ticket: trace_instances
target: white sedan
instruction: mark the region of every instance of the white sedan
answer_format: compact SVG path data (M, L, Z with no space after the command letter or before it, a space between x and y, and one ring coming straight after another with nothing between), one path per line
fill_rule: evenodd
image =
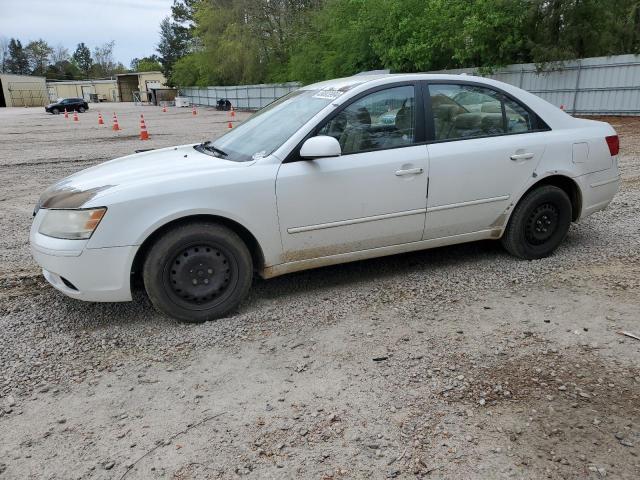
M51 285L73 298L91 301L130 301L133 280L140 276L151 301L161 311L180 320L198 322L222 316L235 309L250 289L254 272L265 278L316 267L484 239L499 239L509 253L526 260L549 256L565 238L570 224L608 206L619 187L618 138L610 124L572 117L538 97L510 85L476 76L400 74L396 75L362 75L305 86L269 105L217 140L145 152L113 160L76 173L45 190L37 204L30 239L33 254Z

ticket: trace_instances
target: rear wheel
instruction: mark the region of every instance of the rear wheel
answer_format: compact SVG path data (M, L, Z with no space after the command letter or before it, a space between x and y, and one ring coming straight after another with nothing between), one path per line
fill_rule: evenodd
M177 319L189 322L201 322L221 317L236 307L244 299L251 285L253 272L252 258L246 246L239 236L229 229L215 223L195 222L179 226L163 235L152 247L144 263L143 274L145 288L152 303L160 311Z
M569 197L562 189L550 185L546 185L531 191L516 206L502 239L502 243L506 250L513 255L525 259L539 259L550 255L558 247L565 237L569 229L572 216L572 206Z

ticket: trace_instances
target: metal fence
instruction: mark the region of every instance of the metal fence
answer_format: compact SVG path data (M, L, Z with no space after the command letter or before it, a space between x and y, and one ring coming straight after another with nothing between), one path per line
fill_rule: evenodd
M586 58L548 65L544 70L540 71L535 64L514 64L500 69L490 74L479 73L478 68L447 70L428 73L464 73L484 76L517 86L537 95L559 107L563 106L567 112L580 115L606 114L619 115L640 115L640 55L620 55L618 56ZM302 85L297 82L279 84L268 84L222 87L185 87L180 89L182 96L189 98L190 102L200 105L215 106L219 99L228 98L236 108L256 110Z
M217 101L221 99L229 99L234 107L240 109L257 110L292 91L298 89L302 84L298 82L289 82L289 83L234 86L187 87L180 88L180 95L189 98L190 103L206 106L216 106Z
M616 56L588 58L570 61L548 66L545 71L538 71L535 64L518 64L510 65L490 74L481 75L476 68L448 70L428 73L464 73L484 76L517 86L541 97L557 106L563 106L568 113L583 115L603 114L622 115L640 115L640 55L620 55Z

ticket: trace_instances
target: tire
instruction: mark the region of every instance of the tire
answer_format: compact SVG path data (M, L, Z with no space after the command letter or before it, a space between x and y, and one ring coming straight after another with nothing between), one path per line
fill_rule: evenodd
M56 108L55 108L51 110L51 113L55 115L58 115L60 112L60 110Z
M215 319L223 316L235 308L246 296L251 286L253 273L253 264L251 255L242 239L233 231L219 224L203 222L193 222L178 226L167 232L155 242L148 253L143 266L143 281L149 298L156 309L169 316L186 322L197 323Z
M568 196L562 189L550 185L546 185L535 189L525 195L516 206L501 240L504 247L510 254L520 258L529 260L543 258L552 254L565 238L569 229L572 217L572 205Z
M83 113L87 110L82 106L81 105L78 109L79 114L80 113Z

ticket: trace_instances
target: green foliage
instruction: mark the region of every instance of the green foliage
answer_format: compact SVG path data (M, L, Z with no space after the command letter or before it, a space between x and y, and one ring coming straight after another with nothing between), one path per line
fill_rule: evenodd
M82 42L78 44L76 49L72 56L72 62L80 71L82 75L86 78L89 76L93 62L89 48Z
M136 58L132 59L130 66L131 70L135 72L140 72L161 71L162 69L159 59L156 55L152 55L148 57L144 57L140 59Z
M26 46L25 50L29 60L29 66L33 75L44 76L49 63L49 57L53 52L53 48L50 47L46 41L41 39L36 41L32 41Z
M185 85L230 84L294 80L308 82L375 69L389 69L395 72L427 71L475 66L486 72L509 63L534 62L543 65L572 58L640 52L640 0L617 0L613 2L598 0L175 0L173 10L174 20L186 29L192 46L169 73L176 84Z
M171 85L172 74L174 65L178 59L183 57L188 53L190 44L192 38L190 29L176 22L172 22L170 18L166 17L162 21L160 25L160 41L157 47L159 55L159 61L161 64L163 73L168 80Z
M5 68L8 73L19 74L29 74L29 59L27 53L23 47L20 40L11 38L8 45L8 57L5 62Z
M48 66L46 73L46 77L49 79L56 79L73 80L79 78L81 78L82 74L78 67L73 63L68 60L62 60Z

